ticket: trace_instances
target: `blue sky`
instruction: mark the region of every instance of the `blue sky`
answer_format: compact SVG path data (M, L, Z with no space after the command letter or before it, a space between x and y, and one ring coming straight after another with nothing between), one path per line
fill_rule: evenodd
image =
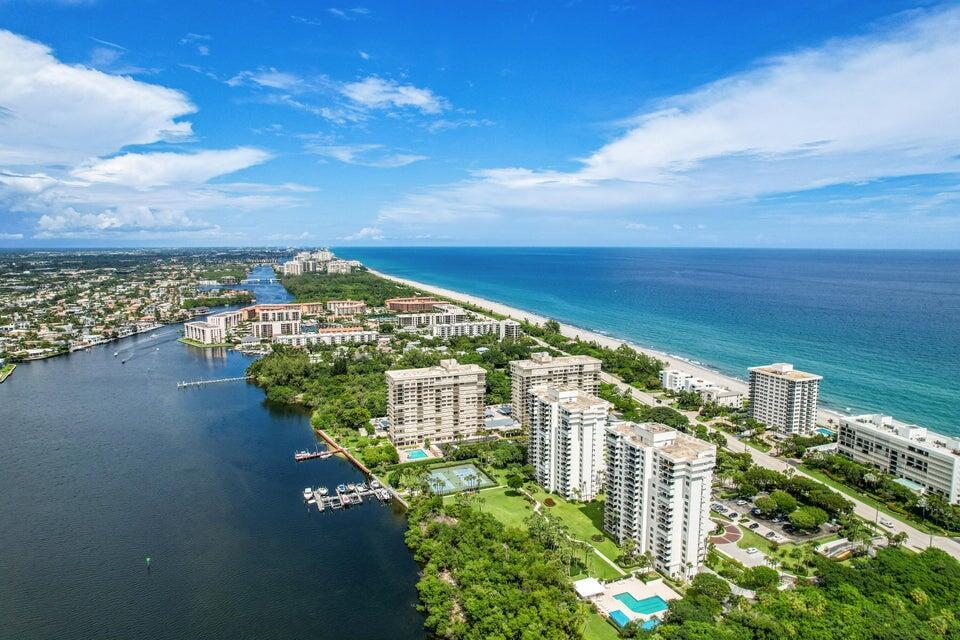
M960 7L956 4L877 1L682 3L626 2L249 2L78 0L0 0L0 246L347 245L591 245L960 248Z

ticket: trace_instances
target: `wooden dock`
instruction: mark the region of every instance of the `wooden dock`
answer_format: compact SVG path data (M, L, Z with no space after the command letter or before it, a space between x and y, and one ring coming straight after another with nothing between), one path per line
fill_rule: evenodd
M368 486L364 484L344 491L337 489L334 494L325 493L319 488L312 490L312 497L306 499L307 504L313 504L321 514L327 509L337 509L346 508L356 505L362 505L365 497L377 499L382 503L388 503L392 497L391 492L382 486L378 481Z
M333 449L322 451L299 451L294 454L294 461L299 462L315 459L326 459L335 455L342 451L338 448Z

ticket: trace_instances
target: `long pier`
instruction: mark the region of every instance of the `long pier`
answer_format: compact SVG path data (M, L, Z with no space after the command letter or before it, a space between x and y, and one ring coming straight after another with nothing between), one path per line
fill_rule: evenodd
M242 376L238 377L234 377L217 379L190 381L177 382L177 388L199 387L204 385L222 383L252 379L252 376Z
M294 460L298 462L315 459L326 459L342 451L338 448L322 451L299 451L294 454Z

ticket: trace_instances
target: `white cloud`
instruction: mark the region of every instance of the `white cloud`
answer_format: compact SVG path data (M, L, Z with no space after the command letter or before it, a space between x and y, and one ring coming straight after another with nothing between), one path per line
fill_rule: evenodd
M632 230L650 230L653 228L648 225L643 223L632 222L625 225L625 228Z
M311 143L304 146L307 152L335 159L348 164L371 167L384 168L393 168L405 166L428 158L426 156L414 154L394 153L382 153L375 155L371 153L382 149L384 145L376 144L336 145Z
M430 89L420 88L410 85L403 85L391 80L386 80L375 76L371 76L361 80L344 84L341 88L342 94L358 105L369 108L411 107L430 114L442 112L448 105L444 99L435 95Z
M275 89L294 90L304 86L305 82L301 77L294 73L278 71L274 68L261 68L255 71L243 71L226 81L228 85L236 87L245 84Z
M181 92L123 77L119 77L81 66L67 65L56 60L48 47L7 31L0 31L0 165L26 165L46 163L74 163L90 157L103 155L127 145L182 139L191 134L191 123L176 120L197 110Z
M379 228L370 226L372 227L364 227L355 233L341 238L343 240L349 241L364 240L383 240L384 236L382 232Z
M38 237L97 237L147 232L185 232L211 234L219 231L219 226L200 220L192 219L182 211L157 209L145 206L124 208L116 208L94 213L81 213L70 207L58 214L41 216L38 222Z
M490 126L496 124L491 120L487 119L469 118L464 118L460 119L438 119L424 125L424 128L433 133L462 128L474 128Z
M667 99L628 121L629 130L582 160L579 168L569 172L520 168L506 168L475 172L469 180L414 193L381 209L380 220L416 222L532 212L577 213L630 209L652 211L670 207L686 208L705 203L728 202L840 184L857 184L881 178L960 171L960 118L955 117L960 100L960 7L932 12L914 13L897 25L864 37L830 41L819 48L803 50L762 61L754 69Z
M331 15L342 20L352 21L362 16L369 15L371 10L363 7L357 7L344 9L340 8L332 7L327 9L327 12Z
M18 240L23 239L23 233L0 233L0 240Z
M197 184L206 182L215 177L231 173L269 160L271 156L267 152L254 148L240 147L227 150L208 150L191 153L160 152L156 153L130 153L103 160L99 159L79 166L70 173L73 177L92 182L120 184L139 189L183 183Z
M358 50L358 55L364 60L369 60L370 58L370 54L364 51L360 50L359 52Z

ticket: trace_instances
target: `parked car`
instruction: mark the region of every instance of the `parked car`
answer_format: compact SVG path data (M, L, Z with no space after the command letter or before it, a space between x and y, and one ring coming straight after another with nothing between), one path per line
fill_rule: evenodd
M769 539L772 539L776 537L777 535L775 532L771 531L767 533L765 537Z
M761 515L761 513L760 509L755 507L756 508L751 509L751 513L755 516L757 516Z
M754 530L760 527L759 523L753 523L749 525L749 528L753 530Z
M739 506L743 506L747 504L747 501L742 499L740 499L736 501L736 504Z
M751 547L747 549L746 548L746 552L751 555L758 553L760 551L755 547Z

